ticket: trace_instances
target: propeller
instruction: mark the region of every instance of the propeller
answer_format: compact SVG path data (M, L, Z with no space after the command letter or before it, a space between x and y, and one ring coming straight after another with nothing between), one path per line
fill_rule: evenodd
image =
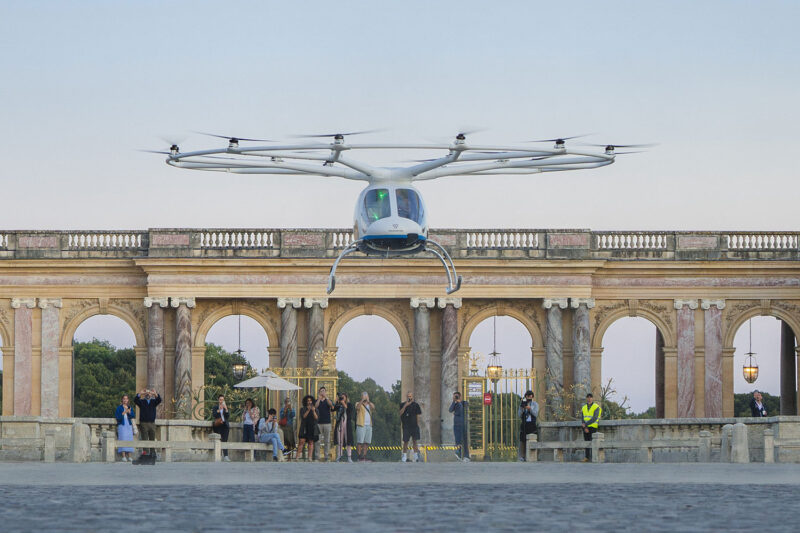
M340 139L345 137L343 136L361 135L385 131L385 129L372 129L370 130L365 130L349 132L344 132L321 134L305 134L291 135L290 138L323 138L332 137L335 139Z
M537 140L523 141L525 142L532 143L549 142L553 142L557 145L564 145L567 140L585 137L592 134L580 134L578 135L571 136L546 139L541 139Z
M584 143L581 145L587 146L600 147L605 148L606 151L613 151L617 148L645 148L657 146L657 143L635 144L602 144Z
M275 142L274 140L264 139L246 138L237 136L223 135L205 132L198 132L200 131L194 133L196 133L208 136L229 140L229 142L247 141L258 142Z
M150 150L142 149L136 150L140 152L151 153L167 155L171 155L171 152L165 151Z

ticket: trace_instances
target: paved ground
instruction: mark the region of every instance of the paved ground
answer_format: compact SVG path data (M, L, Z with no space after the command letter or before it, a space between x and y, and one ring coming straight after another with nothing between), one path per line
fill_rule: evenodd
M533 464L483 463L457 464L280 464L264 463L196 464L178 463L136 467L128 464L85 464L1 463L0 470L0 531L230 531L458 531L523 530L678 531L745 530L797 531L797 495L800 491L800 465L660 464ZM142 516L143 509L152 509L151 521Z

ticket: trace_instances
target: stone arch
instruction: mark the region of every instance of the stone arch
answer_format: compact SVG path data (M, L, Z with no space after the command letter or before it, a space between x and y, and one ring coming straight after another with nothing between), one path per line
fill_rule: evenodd
M592 350L601 350L603 337L608 328L615 322L621 318L632 317L642 318L646 319L654 325L661 334L664 340L664 348L673 348L675 345L675 337L670 326L663 319L660 315L643 308L639 307L633 313L626 307L611 313L600 322L592 334L592 341L591 346Z
M60 344L62 349L71 349L73 338L78 327L86 320L91 317L99 315L111 315L121 319L130 327L134 334L136 347L146 347L146 337L144 326L139 318L128 309L114 304L109 304L106 309L102 310L99 304L89 306L82 310L73 317L64 325Z
M755 306L742 312L732 320L724 333L723 340L723 349L733 349L733 343L737 331L745 322L751 318L759 316L771 316L779 319L787 323L794 333L796 338L800 339L800 322L798 322L798 318L787 311L778 307L772 306L765 308L759 305Z
M196 348L205 348L205 339L212 326L221 319L227 316L237 315L241 315L249 317L255 320L263 328L267 335L269 346L274 347L280 346L278 332L276 328L272 323L270 315L260 309L244 304L227 303L218 307L208 314L196 328L193 345Z
M544 348L543 336L537 323L523 311L511 305L499 303L487 306L480 309L474 313L468 318L461 331L459 341L459 350L463 353L469 349L469 345L470 339L475 328L482 322L488 318L495 316L509 316L519 321L528 331L531 337L532 344L532 348Z
M329 328L325 342L326 350L336 350L337 342L339 334L344 326L351 320L359 316L366 315L366 316L375 315L385 319L394 327L400 337L401 345L401 350L404 348L410 348L412 344L411 335L402 318L389 308L380 305L362 304L349 309L336 318Z

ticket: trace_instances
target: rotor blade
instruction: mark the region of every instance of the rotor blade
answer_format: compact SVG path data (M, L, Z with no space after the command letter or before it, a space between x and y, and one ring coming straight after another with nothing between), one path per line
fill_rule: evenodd
M638 150L634 151L627 151L619 152L615 151L615 155L628 154L640 153L644 153L646 151L644 150Z
M587 143L580 143L584 146L603 147L612 146L615 148L644 148L653 147L658 145L658 143L634 144L621 144L607 143L603 144Z
M189 136L185 134L166 134L158 136L161 140L165 142L169 146L182 144L187 138Z
M197 131L196 133L208 136L220 138L228 140L232 139L236 139L242 141L265 142L277 142L269 139L264 139L246 138L237 136L223 135Z
M305 134L291 135L290 138L324 138L329 137L344 136L361 135L385 131L385 129L373 129L369 130L365 130L349 132L341 132L325 134Z
M153 153L167 155L171 155L171 153L166 151L149 150L145 149L139 149L136 151L148 153Z
M532 140L528 141L522 141L525 142L531 143L544 142L551 142L564 141L588 136L593 134L589 133L587 134L581 134L572 136L562 137L547 139Z

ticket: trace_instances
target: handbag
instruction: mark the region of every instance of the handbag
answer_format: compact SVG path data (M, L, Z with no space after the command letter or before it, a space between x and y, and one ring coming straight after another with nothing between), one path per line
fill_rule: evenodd
M318 424L316 423L314 423L312 434L314 436L311 438L316 439L318 439L320 435L320 429Z
M220 417L213 419L213 426L216 427L223 425L223 421L221 417Z
M131 419L130 421L132 432L132 433L135 437L139 432L137 425L135 421L136 420Z
M286 427L288 424L288 412L284 411L286 414L279 419L278 424L278 425L282 427Z

